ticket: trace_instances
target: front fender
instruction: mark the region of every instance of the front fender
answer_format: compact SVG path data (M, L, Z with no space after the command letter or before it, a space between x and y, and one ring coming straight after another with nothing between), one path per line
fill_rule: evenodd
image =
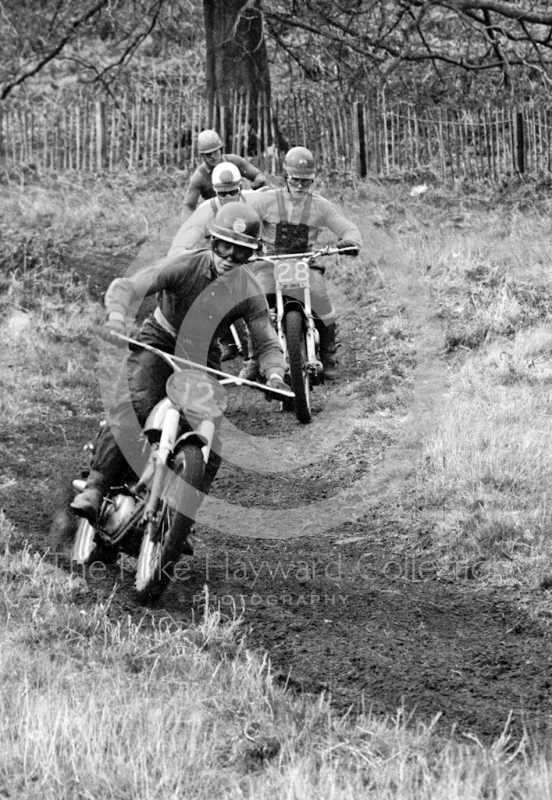
M306 317L305 308L303 302L295 298L286 297L288 298L284 298L284 315L290 311L295 310L299 311L302 315Z
M176 454L185 442L190 442L196 444L201 447L203 456L205 463L208 463L211 448L215 432L215 423L210 420L202 420L195 431L189 431L180 436L176 442L174 448Z
M168 397L165 397L157 403L147 417L143 430L144 433L150 442L159 441L163 424L167 410L174 405Z

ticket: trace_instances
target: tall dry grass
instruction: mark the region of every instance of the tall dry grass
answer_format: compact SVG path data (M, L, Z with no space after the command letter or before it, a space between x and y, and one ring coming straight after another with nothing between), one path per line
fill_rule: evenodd
M189 628L175 623L171 618L112 621L108 603L94 605L87 597L88 589L80 577L68 574L27 549L10 552L9 539L14 533L5 517L0 517L0 537L4 545L0 561L0 600L2 609L0 663L3 690L0 694L0 789L7 797L67 800L77 798L243 798L322 798L332 800L433 798L437 800L551 797L548 762L544 756L526 756L523 743L514 746L507 732L491 747L470 740L463 744L438 738L431 725L416 725L399 713L392 719L365 715L354 722L333 717L325 700L297 699L274 683L266 660L248 652L240 636L240 619L223 617L206 603L204 617Z

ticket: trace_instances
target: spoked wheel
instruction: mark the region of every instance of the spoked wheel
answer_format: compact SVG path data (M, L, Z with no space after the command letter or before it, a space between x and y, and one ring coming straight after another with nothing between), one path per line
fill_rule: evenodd
M311 422L310 381L307 366L308 360L304 324L304 318L299 310L289 310L285 317L285 328L288 353L291 386L295 395L294 404L295 415L300 422L305 424Z
M201 448L196 444L184 444L176 457L174 469L166 483L162 500L155 520L148 523L143 537L136 570L135 586L138 602L148 602L154 600L164 591L174 574L174 567L183 551L194 522L196 511L200 504L205 464Z
M88 566L91 562L93 558L93 554L96 549L95 536L95 530L87 519L80 519L74 539L71 555L71 561L79 565Z
M112 564L117 560L119 552L118 547L112 546L101 538L89 521L85 519L80 519L74 539L71 555L71 561L76 564L81 565L86 567L95 562L101 562L105 564Z

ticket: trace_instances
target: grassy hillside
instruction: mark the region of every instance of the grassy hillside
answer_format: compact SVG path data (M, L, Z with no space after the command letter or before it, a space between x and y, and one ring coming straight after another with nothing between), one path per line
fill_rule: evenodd
M52 441L78 440L94 431L102 412L95 372L98 327L103 317L99 296L113 274L121 274L145 244L153 252L182 197L173 177L122 175L103 182L66 175L14 180L3 186L1 205L1 340L9 345L0 350L3 461L0 472L3 512L0 518L0 621L1 717L0 794L20 798L279 798L476 799L545 798L552 795L549 758L541 742L512 736L508 726L495 742L480 741L468 731L436 732L436 726L403 713L337 717L324 696L295 695L273 676L266 656L251 652L238 614L214 608L207 593L197 618L184 625L168 612L129 608L101 592L97 582L72 573L29 533L51 501L52 487L79 464L41 463L32 445L38 430ZM549 319L550 201L522 185L502 195L485 188L451 191L435 187L415 198L407 185L367 183L334 191L335 197L370 233L381 254L384 241L405 264L404 271L391 275L383 262L371 257L368 239L362 263L343 260L333 273L334 290L361 316L373 315L374 304L386 304L371 341L360 341L358 358L377 344L380 356L367 384L350 378L351 398L364 391L368 403L354 430L360 454L405 426L414 390L412 363L424 355L416 316L424 301L440 338L433 357L435 391L443 399L431 413L422 448L412 452L412 469L394 500L404 516L420 522L388 554L407 553L414 563L431 565L431 580L467 580L481 592L496 586L543 627L551 616L548 485L552 462L549 431L552 327ZM29 521L14 523L9 509L29 503ZM432 392L421 395L427 412Z

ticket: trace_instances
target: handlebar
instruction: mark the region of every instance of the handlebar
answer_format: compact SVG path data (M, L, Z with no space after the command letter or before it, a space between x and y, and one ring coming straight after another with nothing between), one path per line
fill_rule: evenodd
M321 257L339 254L346 254L355 248L350 247L344 248L340 248L330 245L328 245L321 249L302 253L297 253L270 255L264 255L259 257L259 260L276 261L294 259L300 259L312 261L316 258Z
M177 364L182 364L223 378L221 384L226 384L245 385L273 396L278 399L287 398L295 398L293 390L285 391L269 387L265 384L261 384L247 379L237 377L225 372L208 367L186 359L169 354L151 345L139 341L115 331L111 331L111 336L127 342L141 348L155 353L163 358L172 366L175 371L183 371Z

